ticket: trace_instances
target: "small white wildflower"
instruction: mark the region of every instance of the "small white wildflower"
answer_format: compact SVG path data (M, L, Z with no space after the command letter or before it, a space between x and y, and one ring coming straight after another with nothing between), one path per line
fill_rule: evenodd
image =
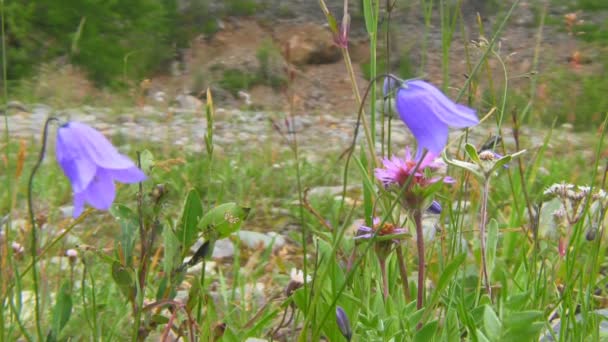
M292 282L295 282L303 285L304 283L304 274L302 270L299 270L295 268L292 268L290 274L290 278ZM307 283L311 281L312 279L310 275L308 274L306 278Z
M24 251L24 247L20 244L17 242L12 242L11 246L13 250L13 253L18 254L22 254Z

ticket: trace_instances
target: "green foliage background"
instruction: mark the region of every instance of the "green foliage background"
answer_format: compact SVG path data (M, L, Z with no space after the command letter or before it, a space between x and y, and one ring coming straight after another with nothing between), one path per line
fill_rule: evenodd
M127 79L140 77L154 71L175 55L178 48L185 46L192 35L202 28L215 26L215 19L212 15L205 0L193 0L188 9L179 11L175 0L5 0L4 11L8 69L8 80L18 79L31 74L38 63L58 59L83 67L94 81L101 85L118 85ZM214 30L202 30L211 34ZM199 26L199 30L191 29Z

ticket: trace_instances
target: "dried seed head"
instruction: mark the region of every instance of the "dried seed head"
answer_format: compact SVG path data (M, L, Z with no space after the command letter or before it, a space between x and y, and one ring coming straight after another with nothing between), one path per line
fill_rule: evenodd
M479 159L483 161L494 161L496 158L496 154L493 152L489 150L485 150L480 153L479 154Z

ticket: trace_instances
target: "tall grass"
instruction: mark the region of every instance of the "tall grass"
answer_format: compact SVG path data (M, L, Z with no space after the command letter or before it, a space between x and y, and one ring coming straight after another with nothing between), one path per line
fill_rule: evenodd
M482 124L452 135L444 159L451 163L445 172L457 181L451 186L435 187L433 195L444 206L439 216L427 215L422 204L412 210L403 209L401 199L412 179L396 193L388 191L373 175L382 157L402 153L390 135L407 128L396 118L395 108L380 112L375 104L386 100L376 83L386 77L378 66L383 63L390 72L392 11L403 3L362 0L366 33L370 42L369 85L356 84L356 67L350 60L347 31L322 0L318 1L341 49L352 91L359 107L352 145L343 155L318 147L322 162L312 163L303 156L293 108L270 123L283 145L271 144L228 151L215 149L214 130L218 122L210 90L206 95L205 118L204 152L192 153L171 146L170 136L163 146L151 146L144 136L129 149L150 179L136 187L120 186L117 201L107 215L91 209L75 220L62 214L70 200L68 185L55 163L44 163L31 183L16 175L36 167L32 155L38 146L17 150L5 115L3 159L6 194L2 195L3 234L1 247L0 340L133 340L181 338L185 340L242 341L249 337L283 340L315 341L324 340L391 341L469 340L478 341L538 340L543 336L559 340L599 340L607 335L601 328L606 297L604 220L608 205L605 189L606 168L601 166L608 113L601 113L603 123L594 134L581 135L583 154L560 137L573 133L556 128L530 130L525 124L539 119L538 83L545 76L530 72L527 90L514 97L514 78L497 46L520 1L499 15L490 39L468 40L460 3L421 1L419 9L422 15L420 76L430 68L428 38L437 24L441 35L441 88L457 100L477 108ZM277 239L252 249L237 237L240 229L279 231L290 243L276 250ZM372 227L377 216L381 227L402 227L411 232L383 241L378 228L370 239L355 239L353 231L362 226ZM451 46L465 45L466 78L450 79ZM227 260L212 260L211 253L223 237L231 241L236 253ZM538 70L547 6L541 13L531 70ZM309 196L308 187L341 184L342 196ZM484 146L506 156L489 170L478 152ZM28 232L33 238L30 260L10 243L23 242ZM29 225L20 207L28 191L35 196ZM286 69L288 103L293 105L295 74ZM7 104L6 60L3 56L4 100ZM289 277L290 268L303 268L302 276ZM599 100L599 93L586 88L585 95ZM77 259L64 256L69 248L78 251ZM349 21L347 0L341 22ZM477 17L480 37L486 31ZM380 62L380 50L385 49L386 62ZM483 143L489 135L503 137L496 139ZM357 139L360 121L363 139Z

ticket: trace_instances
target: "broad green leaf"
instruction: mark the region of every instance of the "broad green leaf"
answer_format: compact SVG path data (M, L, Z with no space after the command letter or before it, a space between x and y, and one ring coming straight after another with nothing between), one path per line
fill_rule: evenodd
M482 180L484 179L484 177L479 166L479 165L471 163L458 160L452 159L447 158L447 156L444 151L442 154L442 159L449 165L464 169L472 173L477 179Z
M72 309L72 299L70 291L70 285L66 280L61 287L59 292L57 294L57 298L52 314L52 324L53 336L58 337L61 331L65 326L69 320L71 315Z
M483 316L484 326L484 330L488 338L493 341L499 341L501 335L502 325L499 319L494 311L490 305L485 305L484 315Z
M195 189L191 189L187 195L183 207L182 216L176 230L175 234L182 247L182 256L184 256L188 253L191 246L196 240L199 231L197 227L199 221L203 216L202 202L198 193Z
M141 170L145 173L147 173L151 172L155 162L153 154L148 150L146 149L141 152L139 157L140 159L141 166Z
M490 342L490 341L483 333L480 329L477 329L476 332L477 341L482 342Z
M433 321L428 323L418 331L417 332L414 337L414 341L417 342L424 342L433 340L435 336L438 326L438 321Z
M136 284L135 281L135 275L133 271L129 268L122 265L118 262L114 262L112 265L112 277L125 297L130 300L134 299L135 292L134 292Z
M216 239L219 239L227 237L231 234L239 230L243 222L250 212L250 208L241 207L234 203L224 203L212 209L204 215L198 224L198 227L206 234L212 234L213 231L217 233Z
M491 277L495 265L497 246L498 242L499 228L498 223L493 217L489 222L487 226L487 234L486 253L488 272L488 276Z
M524 337L523 335L534 335L542 328L544 323L541 321L543 318L543 311L530 310L528 311L511 312L503 317L503 324L506 329L505 334L513 336L513 334Z
M465 149L466 153L473 162L477 164L480 164L481 160L480 162L479 156L476 149L472 144L468 143L465 145Z
M173 272L173 270L179 266L182 259L180 251L180 241L172 230L168 228L165 228L162 233L163 239L163 246L164 250L163 261L163 269L165 274L169 274Z
M138 235L139 223L139 219L137 214L127 206L119 204L113 204L109 211L114 218L119 221L121 228L121 233L118 240L119 244L117 246L122 249L122 253L128 266L131 266L133 262L133 250L135 245L135 241Z
M497 161L495 162L493 166L489 172L489 174L491 174L496 171L500 169L505 165L509 163L512 159L513 158L509 155L506 156L501 158Z
M460 335L459 322L456 309L452 308L449 308L446 315L445 326L443 330L444 335L443 336L443 341L457 341L461 339Z

